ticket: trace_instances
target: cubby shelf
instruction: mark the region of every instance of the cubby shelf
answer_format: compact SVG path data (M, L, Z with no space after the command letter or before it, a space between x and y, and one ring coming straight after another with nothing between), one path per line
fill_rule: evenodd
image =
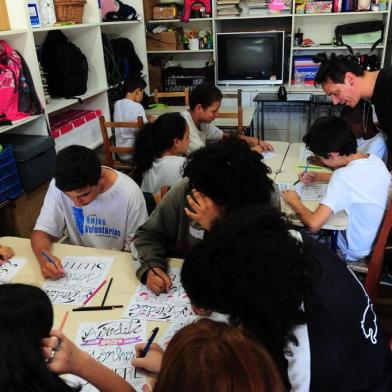
M44 115L40 114L38 115L33 115L20 120L13 121L12 124L12 125L1 126L0 129L0 133L6 132L10 130L14 129L22 125L28 124L28 123L36 120L37 119L42 117Z
M169 54L184 53L194 54L201 53L211 53L215 51L212 49L200 49L198 50L180 50L162 51L147 51L148 54L160 54L171 53Z

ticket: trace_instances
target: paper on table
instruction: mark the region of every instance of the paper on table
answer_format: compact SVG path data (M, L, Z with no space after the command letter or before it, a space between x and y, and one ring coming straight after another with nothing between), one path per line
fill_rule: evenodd
M141 391L142 387L146 382L146 377L131 366L131 360L136 357L136 352L135 345L146 340L146 323L144 320L132 319L117 320L85 323L80 324L78 329L77 336L75 343L78 347L89 354L100 363L110 368L122 377L134 387L137 391ZM94 387L79 377L73 376L68 376L67 379L73 383L81 383L83 392L94 392L99 391Z
M169 273L172 282L172 286L169 293L161 293L158 297L144 285L140 284L134 296L133 296L124 313L124 317L134 317L143 319L159 321L178 322L185 320L194 314L192 311L189 299L186 294L180 281L180 268L173 268Z
M9 260L0 265L0 284L2 284L10 282L20 269L24 266L27 261L27 259L13 257Z
M307 161L307 158L314 155L310 150L305 147L307 146L301 145L300 152L299 160L302 161Z
M294 186L292 183L278 183L277 185L280 192L284 190L295 190L303 201L317 201L322 200L327 190L328 184L322 183L313 183L309 184L299 183Z
M65 276L57 281L50 280L46 280L42 288L47 294L53 304L64 304L81 305L94 291L104 280L108 273L115 258L111 257L75 256L68 256L63 258L62 262L65 272Z
M264 151L266 152L262 152L263 160L268 160L273 158L277 156L278 155L274 152L270 151Z

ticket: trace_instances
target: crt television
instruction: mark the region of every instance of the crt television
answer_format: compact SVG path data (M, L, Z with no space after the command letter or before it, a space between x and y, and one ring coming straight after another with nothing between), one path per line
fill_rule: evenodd
M283 84L284 64L284 47L285 33L282 31L268 31L264 32L251 32L217 33L217 60L216 69L217 83L230 85L233 84L246 85L279 84Z

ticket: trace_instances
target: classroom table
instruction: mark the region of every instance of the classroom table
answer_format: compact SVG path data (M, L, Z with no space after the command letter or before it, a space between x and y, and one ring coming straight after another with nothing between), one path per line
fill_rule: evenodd
M301 146L305 145L302 143L291 143L289 147L279 173L275 176L275 183L289 183L293 184L298 178L298 174L303 171L307 162L300 159ZM323 227L324 229L335 230L345 230L348 223L348 217L345 211L339 211L339 212L331 216ZM291 207L281 199L281 208L288 216L292 218L295 225L303 225L295 216L295 214ZM319 203L318 201L310 201L303 201L304 205L308 208L313 211L318 207ZM332 172L329 168L321 168L316 171L325 172ZM316 170L314 169L309 169L309 171Z
M99 249L56 243L53 246L53 254L61 259L65 256L89 256L114 257L115 259L107 276L108 281L113 276L113 282L106 300L105 305L122 305L125 307L111 310L79 312L73 312L72 309L80 306L78 305L72 305L54 304L54 321L53 328L58 329L66 311L70 311L64 327L63 331L71 340L75 341L79 323L86 322L113 320L121 319L124 312L139 283L135 275L136 265L129 252L125 252ZM24 283L41 287L45 279L41 276L39 265L31 248L29 239L10 237L0 237L0 243L4 246L9 246L13 248L17 258L26 258L28 261L12 280L12 283ZM159 326L159 332L155 341L158 341L163 332L169 325L169 323L154 321L147 321L147 337L154 327ZM107 284L88 302L88 306L99 306L103 298ZM170 265L175 267L181 265L181 260L177 259L170 259Z
M155 108L146 110L146 114L157 116L167 113L176 112L184 112L189 108L186 106L168 106L165 108ZM242 107L243 111L243 127L247 128L251 127L255 110L255 107ZM237 118L216 118L212 123L218 127L222 127L223 128L228 127L232 128L237 126ZM223 106L225 107L220 107L219 112L224 113L228 112L229 113L237 112L237 107L231 106Z
M266 153L265 158L263 161L271 170L269 176L273 181L276 176L280 171L286 155L287 151L289 147L289 142L273 141L267 141L272 145L274 149L273 153L274 155L270 157L270 153Z

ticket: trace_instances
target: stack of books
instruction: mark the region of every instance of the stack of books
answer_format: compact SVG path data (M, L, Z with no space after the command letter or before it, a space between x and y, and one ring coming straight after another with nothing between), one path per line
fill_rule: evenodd
M268 8L268 1L266 0L246 0L246 3L248 11L248 15L257 15L265 13Z
M240 6L240 0L217 0L217 16L239 16L242 10Z

